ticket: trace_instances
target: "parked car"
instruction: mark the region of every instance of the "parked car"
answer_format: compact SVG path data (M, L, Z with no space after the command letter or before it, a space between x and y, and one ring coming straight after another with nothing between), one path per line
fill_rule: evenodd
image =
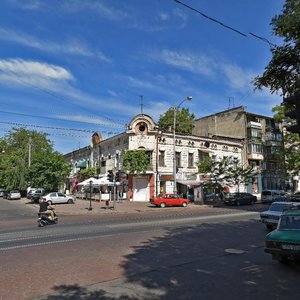
M21 195L20 191L16 190L10 190L12 191L8 192L6 197L8 200L12 200L21 199Z
M161 195L150 200L150 203L156 206L162 207L163 208L167 206L181 206L186 207L190 202L190 200L179 196L180 195L174 194L169 194L165 193Z
M45 190L43 189L37 189L32 193L31 194L30 199L32 202L39 203L40 198L45 195Z
M38 189L35 188L31 188L27 193L26 197L28 198L26 199L31 199L32 194Z
M236 192L238 193L232 193L226 196L224 200L224 203L227 205L237 205L237 206L245 204L253 204L257 201L257 197L249 193L242 193Z
M64 203L73 204L75 203L75 199L72 195L68 195L58 192L52 192L42 197L43 199L51 205L52 204Z
M298 192L300 191L296 192L290 195L289 197L289 201L298 202L300 202L300 192Z
M284 211L280 219L277 229L271 232L266 236L265 243L265 252L271 254L273 259L277 260L280 262L285 263L289 261L289 260L300 259L300 209L297 207L293 207L285 211Z
M278 223L279 220L284 210L288 209L289 208L297 206L300 208L300 203L290 202L273 202L267 211L264 211L260 213L260 221L266 225L267 229L271 230L277 227Z
M0 188L0 197L3 197L5 190L2 188Z
M261 202L264 204L268 203L269 204L276 201L287 201L288 199L287 195L281 190L263 190L261 194Z

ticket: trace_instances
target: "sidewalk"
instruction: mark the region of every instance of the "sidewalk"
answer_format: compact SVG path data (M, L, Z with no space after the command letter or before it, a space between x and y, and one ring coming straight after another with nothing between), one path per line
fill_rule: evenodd
M106 201L100 201L102 202L92 200L92 201L77 198L75 204L55 204L55 210L58 215L93 215L106 214L129 213L141 213L146 212L151 213L151 212L155 213L169 210L187 210L202 209L209 206L204 205L190 204L186 208L180 207L174 207L162 208L156 207L152 205L148 202L136 202L125 200L121 202L116 201L114 207L114 201L109 201L109 207L106 206ZM28 204L29 200L23 198L21 201L31 206L36 210L38 210L38 204ZM89 209L91 205L92 210Z

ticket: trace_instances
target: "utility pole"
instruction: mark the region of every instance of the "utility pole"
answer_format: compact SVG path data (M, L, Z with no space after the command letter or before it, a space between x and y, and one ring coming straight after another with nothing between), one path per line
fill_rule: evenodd
M28 152L29 150L28 159L28 167L32 166L31 165L31 158L32 144L32 139L30 136L28 144Z

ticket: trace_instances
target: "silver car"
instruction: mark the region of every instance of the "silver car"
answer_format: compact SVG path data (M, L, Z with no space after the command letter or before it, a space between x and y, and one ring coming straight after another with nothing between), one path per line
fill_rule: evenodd
M278 224L278 222L284 210L294 206L299 206L300 208L300 203L294 202L273 202L267 211L264 211L260 213L260 221L266 225L267 229L271 230L275 228Z
M19 191L17 190L13 190L11 191L7 194L7 198L8 200L12 200L21 199L21 195Z
M58 192L52 192L44 196L43 197L44 200L51 205L51 204L55 204L64 203L73 204L75 203L75 199L72 195L68 195Z

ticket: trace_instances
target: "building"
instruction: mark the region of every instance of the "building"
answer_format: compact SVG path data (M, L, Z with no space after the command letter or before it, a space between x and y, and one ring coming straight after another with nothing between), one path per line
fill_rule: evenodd
M246 112L244 106L230 109L207 116L195 120L192 134L198 136L209 136L213 137L214 135L241 139L245 140L245 146L243 149L243 160L247 164L254 166L261 172L254 181L252 186L248 186L248 192L260 192L265 189L285 189L284 171L280 167L280 161L282 157L278 156L278 150L283 147L282 140L282 131L280 125L275 122L273 118L252 113Z
M204 137L193 135L176 133L175 140L172 132L161 132L151 117L145 114L139 114L134 117L129 124L127 130L124 132L104 140L102 140L99 134L94 133L91 145L66 154L64 157L69 163L72 169L69 180L69 187L72 187L72 181L77 177L80 170L85 167L94 167L98 166L100 171L98 176L103 177L110 170L116 171L119 170L124 171L123 166L122 155L125 151L132 150L145 150L149 157L149 165L147 171L143 174L127 174L126 187L127 200L135 201L149 201L150 198L162 192L173 192L174 186L174 171L173 167L174 157L174 141L175 143L176 173L177 189L179 193L183 193L186 196L201 185L201 181L199 177L197 163L209 155L217 158L221 158L225 156L233 156L243 163L243 139L220 137L216 136L212 137L208 136Z

